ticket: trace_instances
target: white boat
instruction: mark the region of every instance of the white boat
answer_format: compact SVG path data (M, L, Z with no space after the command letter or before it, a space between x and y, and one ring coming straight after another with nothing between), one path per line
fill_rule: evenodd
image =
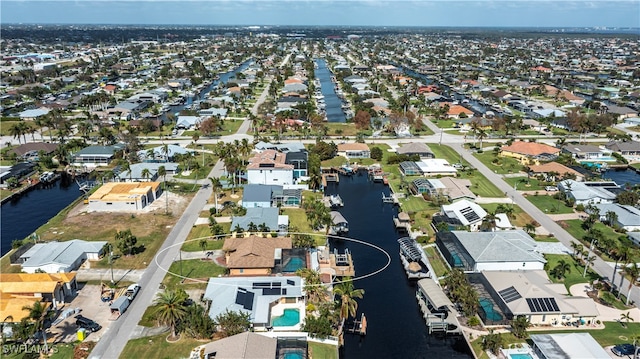
M39 178L40 182L48 183L52 181L56 178L56 174L53 172L48 171L43 173L42 173Z

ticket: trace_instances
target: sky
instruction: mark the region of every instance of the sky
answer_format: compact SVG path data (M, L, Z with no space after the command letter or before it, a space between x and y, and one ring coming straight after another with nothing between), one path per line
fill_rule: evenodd
M600 0L590 1L548 0L361 0L197 0L166 1L158 0L56 0L0 0L0 23L61 24L113 24L250 25L401 26L504 27L640 27L640 0Z

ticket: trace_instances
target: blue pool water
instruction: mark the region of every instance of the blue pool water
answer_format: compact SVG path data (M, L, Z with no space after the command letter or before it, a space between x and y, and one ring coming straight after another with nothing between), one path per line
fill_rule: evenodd
M299 309L285 309L283 315L272 318L272 325L281 327L286 326L294 326L300 322L300 314Z
M294 272L299 269L307 266L304 259L297 257L293 257L289 259L289 260L283 268L283 272Z
M533 359L533 358L530 354L526 353L511 353L507 355L509 355L510 359Z
M289 352L284 354L284 359L303 359L304 357L305 356L301 353L297 352Z

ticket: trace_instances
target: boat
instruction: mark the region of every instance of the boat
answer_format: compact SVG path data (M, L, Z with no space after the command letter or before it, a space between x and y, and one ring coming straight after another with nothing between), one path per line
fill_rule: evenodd
M55 172L52 172L49 171L42 173L39 178L40 182L45 183L49 183L54 181L57 177Z
M402 264L406 272L408 279L421 279L430 277L430 273L428 265L428 260L426 254L423 249L413 238L408 237L404 237L397 240L400 246L400 256Z
M332 220L333 224L329 230L329 234L335 235L339 235L343 234L348 233L349 229L347 220L343 217L341 213L337 211L331 211L330 213Z
M328 201L330 208L334 208L343 207L344 205L344 203L340 195L336 194L337 195L332 195L328 196Z

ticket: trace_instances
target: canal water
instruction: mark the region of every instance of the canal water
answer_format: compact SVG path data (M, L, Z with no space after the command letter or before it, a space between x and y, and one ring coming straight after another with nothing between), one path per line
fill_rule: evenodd
M324 97L326 108L325 108L327 120L329 122L338 122L342 123L346 122L346 118L341 106L342 106L342 100L336 95L334 82L330 79L333 75L328 68L324 59L316 59L317 69L315 69L315 76L319 79L321 87L321 92Z
M357 239L379 246L389 254L392 260L390 266L376 276L354 281L354 287L365 290L364 298L358 300L358 319L363 312L367 318L367 335L362 337L352 334L345 334L345 344L341 351L341 358L351 359L356 358L472 358L464 338L429 336L415 297L416 284L407 280L406 275L399 258L399 246L396 239L404 236L396 232L392 219L398 209L391 204L382 204L382 194L389 195L389 189L381 183L370 182L365 171L350 177L341 176L339 184L330 183L326 190L326 194L339 194L344 201L344 207L339 209L349 224L349 232L345 237ZM376 271L387 263L387 257L373 248L343 240L333 239L331 244L342 252L347 247L352 254L357 276L362 276Z
M0 212L1 242L0 240L1 255L6 254L11 248L12 241L18 239L23 239L33 233L38 228L75 200L81 196L81 192L77 184L68 178L64 177L51 185L44 187L40 187L25 193L20 197L14 200L2 204Z
M609 169L604 172L602 176L603 179L612 180L616 182L620 186L624 187L628 184L632 186L640 184L640 175L635 171L631 169L617 170L613 169Z

